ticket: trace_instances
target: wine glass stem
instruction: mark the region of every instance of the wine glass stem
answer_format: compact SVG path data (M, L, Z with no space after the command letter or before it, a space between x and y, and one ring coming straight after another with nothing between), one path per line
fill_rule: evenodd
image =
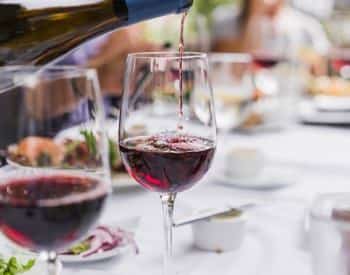
M161 195L162 206L163 216L164 234L165 240L165 244L163 268L163 275L173 275L174 273L172 262L172 257L173 235L173 217L174 205L176 194L172 194L171 193L167 194Z
M40 257L46 261L47 265L47 275L59 275L60 271L59 261L56 253L54 252L42 252L40 255Z

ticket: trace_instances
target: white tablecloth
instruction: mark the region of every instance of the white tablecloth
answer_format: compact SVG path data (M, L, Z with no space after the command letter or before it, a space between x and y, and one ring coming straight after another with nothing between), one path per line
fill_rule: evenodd
M207 177L193 189L178 196L176 215L182 215L189 207L201 209L240 201L244 199L261 199L272 203L250 213L248 221L248 230L242 246L238 251L220 254L200 251L193 247L190 227L175 229L174 249L176 269L179 274L202 275L225 274L256 275L311 275L312 271L307 246L307 239L301 232L306 209L314 196L319 193L328 192L343 192L350 191L350 129L303 126L295 125L281 132L267 133L256 135L226 135L219 138L217 155L214 165ZM82 274L86 275L101 274L115 275L120 274L161 274L163 243L160 201L158 195L140 189L114 193L102 218L106 223L129 216L141 216L141 223L136 237L141 253L136 256L131 254L97 263L74 266L65 266L66 274ZM269 162L284 163L297 170L297 183L284 189L263 191L236 189L217 184L215 173L220 170L223 164L222 156L231 146L243 146L258 147L266 153Z

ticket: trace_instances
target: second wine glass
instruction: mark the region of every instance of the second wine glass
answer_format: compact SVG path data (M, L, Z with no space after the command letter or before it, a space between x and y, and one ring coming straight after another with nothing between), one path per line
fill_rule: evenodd
M33 252L38 252L48 265L47 275L60 275L58 255L83 238L96 223L101 214L110 191L107 138L104 129L104 113L100 89L95 71L90 69L57 66L35 67L20 66L18 67L5 67L0 70L0 82L12 84L10 89L3 94L4 98L13 99L18 105L18 113L14 112L12 121L12 128L7 129L7 134L1 134L2 142L7 144L3 149L7 154L7 167L0 173L0 231L9 240L18 246Z
M205 175L209 168L215 152L216 144L216 125L213 98L209 74L208 60L206 54L198 53L184 53L182 71L179 70L180 55L176 53L136 53L128 56L125 78L124 91L120 117L119 140L121 156L129 174L140 184L147 189L160 194L163 208L165 239L164 275L174 274L171 262L172 240L172 222L175 198L177 193L189 189ZM180 92L180 78L183 82L183 93ZM183 100L178 99L183 95Z

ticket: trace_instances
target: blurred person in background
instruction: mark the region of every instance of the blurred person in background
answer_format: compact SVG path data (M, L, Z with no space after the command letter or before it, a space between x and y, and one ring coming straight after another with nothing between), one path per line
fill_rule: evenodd
M224 10L214 12L213 35L213 50L221 52L248 52L253 53L263 48L274 52L283 51L284 55L290 58L298 59L310 65L315 74L323 73L325 69L325 64L322 56L326 55L329 49L330 44L324 31L320 23L313 18L294 9L284 0L246 0L242 2L241 12L234 16L223 16Z
M95 69L97 73L107 113L107 115L118 116L117 111L113 112L113 110L118 109L122 93L124 73L126 60L129 53L149 51L160 49L156 44L148 42L144 34L144 24L137 24L97 38L85 44L79 48L73 53L58 62L58 65L77 65ZM56 96L60 97L59 101L64 101L64 94L61 93ZM69 98L67 98L67 102L63 102L66 107L70 106Z
M78 65L82 65L87 67L96 69L97 71L103 95L118 98L121 96L125 65L126 58L129 53L156 50L161 49L161 46L148 42L144 34L144 24L138 24L117 31L98 38L84 45L72 54L59 62L59 64Z

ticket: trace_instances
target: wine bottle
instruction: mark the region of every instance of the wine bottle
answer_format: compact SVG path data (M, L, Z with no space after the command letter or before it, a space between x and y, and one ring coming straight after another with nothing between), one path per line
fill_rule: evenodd
M45 0L5 0L0 2L0 65L41 64L48 63L70 51L89 39L130 24L171 13L182 12L191 6L193 0Z

